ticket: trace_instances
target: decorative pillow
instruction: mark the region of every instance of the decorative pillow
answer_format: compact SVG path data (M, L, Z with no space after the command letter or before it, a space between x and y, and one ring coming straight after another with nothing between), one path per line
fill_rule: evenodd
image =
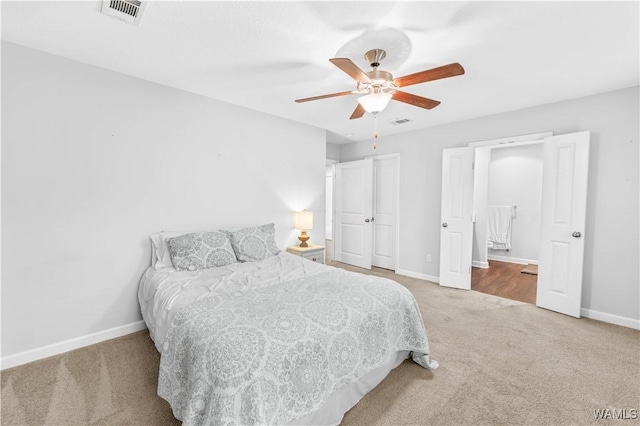
M171 258L172 263L176 270L182 271L186 270L191 271L229 265L237 261L234 251L230 243L227 233L219 231L209 232L191 233L166 239L166 242Z
M235 231L229 232L231 243L237 259L241 261L253 261L262 260L277 254L279 251L275 241L275 225L272 223L261 226L246 228Z

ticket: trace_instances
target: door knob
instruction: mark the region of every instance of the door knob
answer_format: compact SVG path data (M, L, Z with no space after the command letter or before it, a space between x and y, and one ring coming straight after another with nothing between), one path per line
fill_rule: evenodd
M369 223L370 221L369 217L368 219L367 217L365 220L366 223Z
M442 227L446 228L447 226L448 228L448 223L444 222L446 223L442 223Z
M373 216L371 219L371 223L372 222L375 220Z
M572 234L572 237L576 238L580 238L581 237L581 233L576 231L577 232L573 232Z

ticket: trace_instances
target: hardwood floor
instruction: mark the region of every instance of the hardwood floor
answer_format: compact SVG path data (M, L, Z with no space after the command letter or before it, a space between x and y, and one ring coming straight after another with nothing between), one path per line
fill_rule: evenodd
M520 272L526 265L495 261L489 261L490 269L472 268L471 288L473 290L509 299L532 304L536 304L537 275L526 274ZM325 258L327 263L333 260L333 240L325 240Z
M475 268L472 269L471 289L477 291L509 299L534 304L536 304L537 276L520 272L526 265L495 261L489 261L489 269Z

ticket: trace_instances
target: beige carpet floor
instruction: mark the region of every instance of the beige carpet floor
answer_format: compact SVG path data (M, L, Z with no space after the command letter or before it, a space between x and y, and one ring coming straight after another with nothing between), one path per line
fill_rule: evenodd
M419 303L428 333L433 357L440 362L440 369L428 371L406 360L344 417L343 425L537 425L640 424L640 419L616 420L596 420L594 409L614 409L630 418L640 407L640 332L587 319L576 319L524 304L476 292L442 288L433 283L395 275L386 270L375 269L370 273L392 277L410 289ZM116 339L22 366L2 371L1 425L178 425L167 403L155 395L159 358L146 330Z

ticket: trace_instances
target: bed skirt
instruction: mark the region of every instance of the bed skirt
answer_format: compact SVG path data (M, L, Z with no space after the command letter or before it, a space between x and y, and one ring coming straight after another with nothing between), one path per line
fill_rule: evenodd
M398 366L406 359L410 356L410 351L397 351L395 355L391 357L388 362L366 374L357 382L346 385L334 392L320 409L288 423L289 426L306 425L338 425L343 420L344 414L357 404L361 398L382 382L389 372Z

